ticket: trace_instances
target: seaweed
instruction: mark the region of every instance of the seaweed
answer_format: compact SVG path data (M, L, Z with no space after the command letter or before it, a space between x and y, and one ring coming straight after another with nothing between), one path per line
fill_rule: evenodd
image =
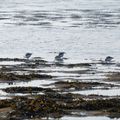
M23 74L21 75L13 73L9 73L1 72L0 75L0 80L4 81L5 80L27 80L40 79L50 79L53 77L51 75L41 74Z

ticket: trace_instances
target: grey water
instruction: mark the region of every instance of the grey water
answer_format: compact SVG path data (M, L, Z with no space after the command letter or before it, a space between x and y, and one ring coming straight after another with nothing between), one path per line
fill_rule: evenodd
M87 59L103 59L109 55L113 56L118 62L120 59L119 53L120 53L120 11L120 0L4 0L0 0L0 57L23 57L26 52L32 52L34 56L40 56L47 60L52 61L57 53L58 52L62 51L66 52L66 57L68 57L68 62L79 62L84 61Z
M97 116L92 117L94 116L90 117L75 117L77 118L73 117L69 117L65 116L66 117L62 117L64 118L60 120L120 120L116 118L111 119L106 116L104 117L100 116L96 117Z
M120 4L120 0L0 0L0 57L18 57L22 58L26 52L32 52L34 56L38 56L44 59L49 61L53 61L55 56L62 51L66 52L65 56L69 59L65 61L67 62L77 63L78 62L93 60L105 59L105 57L109 55L114 57L116 62L120 62ZM99 117L94 117L73 118L65 117L61 118L64 120L71 119L75 120L78 119L82 120L82 119L86 120L93 119L91 120L101 119L108 120L111 118L101 116ZM8 87L7 83L3 84L1 82L0 87ZM89 91L91 95L91 93L97 93L100 91ZM88 91L83 91L83 94L89 94ZM109 91L105 90L105 96ZM118 95L120 91L116 91L116 95ZM21 85L25 85L25 83L21 83ZM33 85L30 81L31 86Z

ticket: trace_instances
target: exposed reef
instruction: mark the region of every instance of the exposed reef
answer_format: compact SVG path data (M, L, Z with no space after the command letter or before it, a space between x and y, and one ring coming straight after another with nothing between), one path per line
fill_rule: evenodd
M101 62L93 63L95 62L87 63L79 63L73 64L52 62L46 61L39 57L29 59L11 58L0 58L0 82L1 84L0 93L1 99L5 99L0 101L0 120L11 120L38 119L47 118L45 119L54 118L60 118L66 115L69 116L80 116L78 117L84 116L105 115L111 117L116 117L120 118L120 96L108 96L95 94L85 95L78 92L89 90L104 90L119 89L120 85L117 84L120 80L120 72L109 72L108 68L113 66L114 68L115 63L99 63ZM25 87L20 85L19 85L22 81L22 85L25 83ZM102 69L106 67L108 71ZM116 80L116 84L112 83ZM100 69L97 67L102 66ZM30 86L26 85L29 83ZM11 62L13 64L8 64ZM45 84L41 82L47 83ZM5 84L5 86L1 85Z
M12 119L16 119L20 120L22 119L39 118L45 117L50 118L48 117L55 118L59 118L63 116L64 115L72 115L72 111L76 111L74 110L81 111L86 111L86 113L92 111L97 111L100 115L100 113L103 114L103 113L110 116L111 115L116 115L120 114L120 100L119 98L107 99L86 100L82 98L83 97L79 95L73 96L72 94L68 94L60 95L55 97L51 96L51 97L46 94L46 95L33 96L25 97L16 97L10 100L8 100L0 101L0 108L11 108L8 115L6 116L7 120L9 117L9 120Z
M49 88L35 87L10 87L2 90L8 93L33 93L46 92L52 92L53 90Z
M117 82L120 81L120 72L113 72L115 73L110 73L106 75L107 77L107 79L105 80Z
M118 85L108 84L96 82L86 82L72 81L58 81L60 82L56 82L52 85L55 85L56 89L58 89L62 91L67 91L82 90L86 90L95 89L99 89L99 87L103 89L108 89L114 87L116 87Z
M25 74L19 75L21 74L7 73L0 73L0 79L1 81L8 80L12 81L13 80L28 80L41 79L48 79L52 78L52 76L44 74L45 75L41 74Z

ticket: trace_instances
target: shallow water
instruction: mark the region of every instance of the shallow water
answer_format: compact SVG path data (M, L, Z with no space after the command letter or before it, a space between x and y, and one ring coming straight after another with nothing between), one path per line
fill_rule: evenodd
M14 83L10 85L9 82L5 83L0 83L0 89L2 89L12 87L44 87L45 88L49 86L45 86L53 83L56 81L50 80L31 80L33 81L23 82L17 81L19 82L12 82ZM0 90L0 94L1 96L1 92ZM52 86L51 85L51 87L52 87Z
M106 96L120 96L120 87L119 89L117 88L112 89L111 87L111 89L108 89L104 90L106 89L100 90L102 89L96 90L91 90L79 91L71 92L77 94L90 95L94 94Z
M39 56L48 61L53 62L56 55L61 51L66 52L65 57L68 58L64 63L71 63L92 62L98 60L104 60L106 56L110 55L114 57L115 62L120 62L120 25L120 0L38 0L4 0L0 0L0 57L16 57L23 58L26 52L32 52L33 56ZM88 69L94 72L83 74L73 73L74 70L78 71L82 70L81 68L70 68L72 69L64 68L40 68L50 75L58 76L52 81L47 81L36 80L28 82L16 82L11 85L8 83L0 83L0 89L9 87L22 86L34 86L45 87L44 84L48 84L52 83L56 80L68 80L91 81L100 82L107 77L105 75L107 72L120 71L120 66L112 65L109 66L105 65L99 65L86 68L82 68L84 70ZM113 96L120 95L120 89L115 89L103 90L99 90L79 91L75 91L76 93L85 94L93 94L106 95ZM64 116L61 120L80 120L95 120L111 120L107 117L78 117L80 118ZM7 98L7 94L0 90L0 99L4 99ZM21 63L5 62L0 62L1 65L11 64L12 65L20 64Z
M36 71L41 71L40 74L44 74L51 75L54 77L51 79L41 80L21 81L1 81L0 84L0 89L3 89L11 87L42 87L47 88L49 87L55 89L55 87L53 83L63 80L62 81L69 81L87 82L93 82L104 83L109 86L100 86L94 87L91 89L87 90L83 90L77 91L79 90L75 90L71 93L88 95L93 94L94 94L106 96L120 96L120 82L109 81L105 80L107 78L106 75L107 74L110 72L116 72L120 71L115 69L118 69L118 65L117 67L116 64L110 65L112 64L108 64L104 65L95 63L91 66L87 67L86 66L78 67L79 66L71 68L63 66L57 66L53 65L49 67L40 66L36 68L26 68L27 71L28 69L28 74L31 70L37 73L40 73ZM9 68L13 68L11 67L14 66L16 62L3 62L2 61L2 65L9 65ZM24 71L12 71L17 73L19 74L24 73L26 72ZM0 96L4 95L3 94L3 91L0 91ZM114 85L116 86L112 87L108 84ZM6 96L7 98L9 94L7 94ZM17 65L20 65L20 63L18 62L19 64ZM95 68L94 65L94 64L95 64ZM10 65L8 64L10 63ZM70 92L69 90L68 92ZM5 95L4 96L5 98Z
M6 61L4 61L2 62L0 62L0 65L15 65L22 64L22 62L16 62L10 61L12 62L8 61L5 62Z
M0 56L2 57L6 56L7 57L23 57L26 52L32 52L34 56L40 56L50 61L54 60L54 56L60 51L65 51L68 58L67 62L79 62L83 61L92 59L100 59L100 58L104 59L106 56L110 55L114 56L116 61L120 60L119 54L120 52L120 33L119 35L120 29L120 1L116 0L105 0L107 1L95 0L90 1L88 0L70 0L72 1L66 0L31 0L33 1L25 0L5 0L0 2Z
M105 116L106 117L101 116L89 117L70 117L66 116L61 119L62 120L120 120L120 119L115 118L111 119L110 118Z

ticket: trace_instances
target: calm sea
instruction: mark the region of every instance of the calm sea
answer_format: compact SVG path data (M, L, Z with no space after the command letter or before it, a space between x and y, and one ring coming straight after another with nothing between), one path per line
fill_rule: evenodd
M120 60L120 0L0 0L0 57L23 57L26 52L32 52L34 56L40 56L47 60L54 61L54 57L57 53L62 51L66 52L66 57L70 59L66 60L69 62L79 62L87 60L96 59L103 59L109 55L114 57L116 61Z

